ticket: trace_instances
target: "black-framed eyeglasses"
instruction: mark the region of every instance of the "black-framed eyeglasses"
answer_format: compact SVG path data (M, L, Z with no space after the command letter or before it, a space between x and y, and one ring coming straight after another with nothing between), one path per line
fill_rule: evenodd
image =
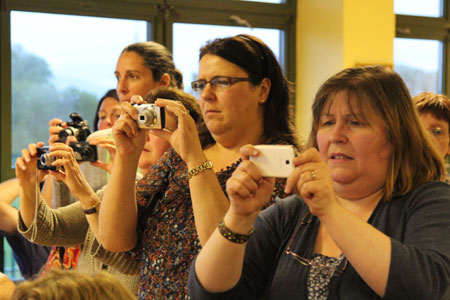
M310 267L312 266L333 271L334 271L333 275L343 273L347 266L348 260L344 257L343 259L345 260L343 264L341 263L337 266L328 265L320 263L311 259L305 258L291 251L291 247L294 240L298 233L300 228L310 224L312 221L312 219L306 220L306 218L311 215L307 213L302 219L300 223L297 226L288 243L286 250L286 254L291 257L302 265Z
M206 86L209 83L212 89L223 88L227 88L234 84L239 82L250 81L250 78L229 77L225 76L217 76L208 81L206 80L198 80L191 82L191 86L194 91L199 92L203 90Z

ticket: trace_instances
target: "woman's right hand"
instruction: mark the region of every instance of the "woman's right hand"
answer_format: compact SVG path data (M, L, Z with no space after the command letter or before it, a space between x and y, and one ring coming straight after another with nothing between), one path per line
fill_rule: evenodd
M129 103L124 101L121 105L121 115L112 128L112 132L116 149L116 154L125 157L130 157L130 159L133 155L135 159L139 159L139 157L144 146L146 141L146 130L140 129L137 123L138 114L138 110Z
M238 217L243 218L250 218L253 222L260 210L269 200L274 187L275 180L272 178L263 177L260 171L249 159L250 156L258 156L260 151L251 145L246 145L240 148L241 156L243 160L233 173L226 183L226 188L230 201L230 208L227 214L232 213Z
M49 121L50 128L49 126L49 145L51 146L55 143L60 141L59 132L63 130L63 127L60 125L66 123L57 118L55 118ZM65 143L68 145L72 142L77 142L77 140L74 136L70 135L71 136L68 136Z
M44 146L44 142L39 142L36 144L33 143L29 144L28 149L22 149L22 155L16 159L15 166L16 177L19 179L19 182L22 187L35 187L36 183L37 158L37 148ZM49 172L44 170L39 170L39 178L42 178Z

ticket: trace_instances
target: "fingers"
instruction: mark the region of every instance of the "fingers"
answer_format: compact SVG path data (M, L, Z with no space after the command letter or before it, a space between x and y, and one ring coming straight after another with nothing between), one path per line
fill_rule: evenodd
M137 95L133 95L130 99L131 104L142 104L146 103L142 97L143 96Z
M113 129L113 134L125 134L127 137L131 138L137 136L139 133L139 129L137 124L135 120L130 117L132 116L128 115L121 115L121 116L118 121L114 124Z
M253 163L249 161L243 161L238 167L235 171L230 179L227 183L227 191L233 194L237 194L244 198L252 197L256 192L263 179L261 174L259 170L255 167Z
M155 103L156 105L161 107L165 107L166 111L172 114L177 118L177 123L182 122L188 119L191 119L189 112L180 101L167 100L165 99L158 98L156 102ZM166 128L171 131L174 131L177 127L176 122L170 122L170 120L166 120L166 124L167 124ZM175 124L170 124L173 123Z
M114 141L112 138L104 136L100 137L89 138L88 140L91 145L99 145L99 146L108 144L113 145L114 145Z
M122 102L121 105L121 117L118 119L122 118L122 116L129 116L131 119L136 120L137 120L139 113L137 109L131 104L127 102Z
M296 166L287 179L285 187L285 193L289 194L294 192L297 188L298 192L300 187L307 182L313 180L319 180L317 170L327 167L323 163L319 152L314 148L310 148L305 151L298 156L293 160L294 165ZM312 176L313 173L316 176ZM315 171L312 173L310 172Z
M50 128L49 126L49 145L51 145L56 142L59 141L59 137L58 135L61 130L63 130L63 128L58 125L63 123L63 121L57 118L55 118L49 121Z
M240 148L240 150L241 158L244 160L248 160L250 156L258 156L260 153L260 151L252 145L248 144Z
M36 144L33 143L29 144L28 149L22 149L21 153L22 155L23 156L17 158L15 163L16 169L19 169L24 171L27 169L28 165L33 164L33 162L36 157L37 152L37 148L41 147L45 144L43 142L39 142Z
M310 148L308 149L297 156L293 161L293 162L295 166L299 166L307 163L314 162L321 162L322 160L320 154L316 148Z

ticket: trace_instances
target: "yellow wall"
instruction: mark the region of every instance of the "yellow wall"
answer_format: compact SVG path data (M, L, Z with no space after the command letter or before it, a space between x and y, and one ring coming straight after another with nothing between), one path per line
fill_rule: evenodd
M311 105L315 94L320 85L329 77L344 68L352 67L358 64L393 64L393 40L395 36L395 16L393 10L393 0L298 0L297 30L296 120L297 128L301 136L306 139L310 129L311 119Z

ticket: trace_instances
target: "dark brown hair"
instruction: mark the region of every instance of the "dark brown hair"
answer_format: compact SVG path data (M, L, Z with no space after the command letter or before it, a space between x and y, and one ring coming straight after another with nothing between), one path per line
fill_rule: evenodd
M104 100L109 97L116 99L119 103L120 102L116 89L110 89L112 90L108 90L102 97L98 103L97 108L95 113L93 127L94 131L97 131L98 129L99 116L98 115L100 108Z
M172 55L168 49L164 46L158 43L151 41L146 42L140 42L129 45L122 51L122 53L126 51L135 52L143 58L145 66L151 70L153 77L154 81L159 81L166 72L171 78L170 83L170 87L177 87L182 89L183 85L182 80L182 75L180 71L176 69L173 61Z
M200 59L207 54L216 55L240 67L248 74L251 84L256 85L260 84L264 78L268 78L271 82L271 86L268 98L264 105L264 143L271 143L284 141L299 148L295 132L295 128L292 116L292 109L289 102L291 93L290 84L283 74L281 67L274 54L268 46L260 40L255 37L248 35L241 34L233 37L221 38L210 41L200 49Z

